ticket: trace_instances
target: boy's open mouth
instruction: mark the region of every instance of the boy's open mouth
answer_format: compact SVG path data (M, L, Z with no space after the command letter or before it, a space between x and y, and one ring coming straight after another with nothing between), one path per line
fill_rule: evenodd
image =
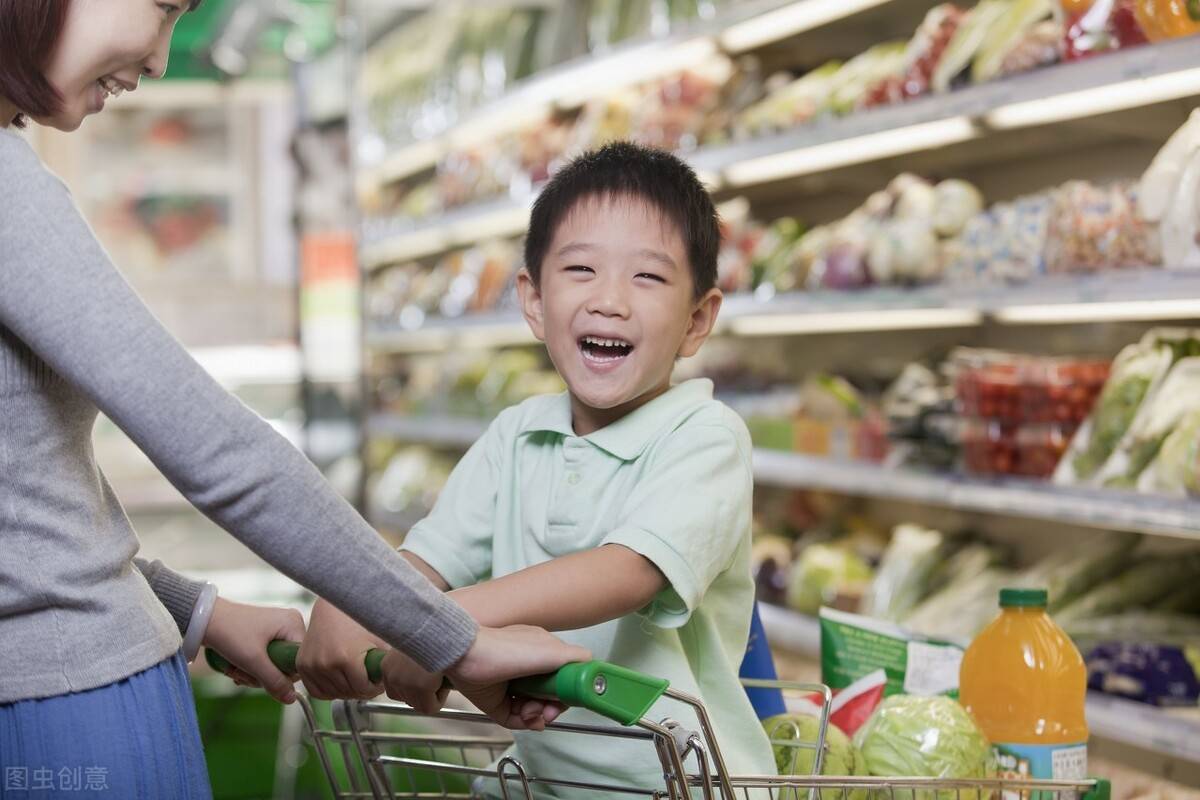
M598 337L589 335L579 338L579 347L584 357L594 362L601 363L608 363L618 361L627 356L633 349L633 345L620 339Z

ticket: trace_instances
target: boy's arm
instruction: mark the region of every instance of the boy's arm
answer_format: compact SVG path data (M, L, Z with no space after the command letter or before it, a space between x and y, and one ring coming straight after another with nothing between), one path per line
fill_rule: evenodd
M590 550L563 556L508 575L453 591L450 595L482 625L500 627L516 624L534 625L553 631L582 629L633 613L648 605L666 586L666 578L649 559L619 544L609 544ZM428 565L406 553L418 569Z
M419 572L442 592L449 591L450 585L440 573L419 556L409 551L402 551L401 555Z

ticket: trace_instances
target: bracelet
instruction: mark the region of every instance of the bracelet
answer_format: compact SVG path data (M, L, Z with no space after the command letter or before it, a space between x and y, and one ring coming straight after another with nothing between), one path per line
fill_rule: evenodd
M217 587L213 583L205 581L203 585L189 621L183 641L182 648L186 661L190 663L196 658L203 640L213 613L218 593Z

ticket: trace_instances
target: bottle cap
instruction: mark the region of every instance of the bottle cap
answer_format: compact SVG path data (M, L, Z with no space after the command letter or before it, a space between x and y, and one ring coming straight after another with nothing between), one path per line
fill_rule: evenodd
M1005 588L1000 591L1000 607L1005 608L1019 608L1046 607L1048 603L1048 591L1044 589L1018 588Z

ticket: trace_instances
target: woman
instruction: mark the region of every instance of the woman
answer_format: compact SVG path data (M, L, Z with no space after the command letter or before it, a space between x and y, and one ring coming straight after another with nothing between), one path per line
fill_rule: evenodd
M155 564L134 564L137 537L92 456L91 428L99 410L121 427L189 501L277 568L307 586L428 669L442 670L484 710L512 726L540 727L557 709L509 700L505 680L588 657L537 628L481 630L473 619L415 572L327 485L312 465L265 423L217 386L145 309L98 244L64 188L10 126L34 122L72 132L111 95L136 89L141 77L162 77L174 25L189 8L183 0L0 0L0 332L0 764L2 797L57 796L34 777L92 769L115 797L174 798L210 796L180 640L214 645L237 665L242 681L260 681L286 703L292 685L265 660L264 646L272 638L300 639L304 628L296 612L212 603L212 592ZM362 691L367 678L358 673L344 676L345 688Z

